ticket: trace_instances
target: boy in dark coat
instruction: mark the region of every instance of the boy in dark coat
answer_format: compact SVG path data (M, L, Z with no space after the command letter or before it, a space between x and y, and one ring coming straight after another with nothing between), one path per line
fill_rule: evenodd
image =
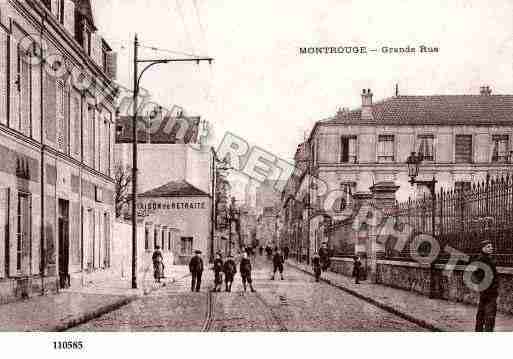
M195 256L192 257L189 264L189 267L192 278L191 285L191 291L195 291L199 293L201 285L201 280L203 269L203 261L200 255L201 255L201 251L200 250L196 250L195 252Z
M360 273L361 267L361 262L359 257L355 255L354 260L353 275L355 278L355 284L359 284Z
M242 258L240 262L240 272L244 289L244 292L246 292L246 283L248 283L250 287L251 292L255 292L255 291L252 285L252 281L251 274L252 268L250 260L247 255L248 254L244 252L242 256Z
M322 271L326 271L328 268L330 264L329 253L327 246L327 243L322 243L322 245L320 249L319 250L319 254L321 263L321 267Z
M276 249L276 251L273 257L273 275L271 279L272 280L274 280L275 274L277 270L280 272L281 280L283 280L283 267L284 259L279 249Z
M220 292L223 279L222 276L223 268L223 264L224 264L220 253L219 252L216 254L216 258L213 263L214 279L214 287L213 291L216 292Z
M226 292L231 292L231 287L233 282L234 276L236 273L236 265L231 254L229 254L227 259L224 264L223 269L225 276L225 283L226 289L225 287Z
M312 264L314 272L316 282L319 282L321 273L321 265L320 258L317 252L315 252L312 258Z
M494 250L492 242L488 240L481 241L481 254L477 260L482 268L488 268L491 274L490 278L487 277L484 269L478 269L475 273L477 278L477 283L481 284L479 301L476 319L475 332L484 331L494 331L497 307L498 289L498 282L496 266L495 262L491 256Z

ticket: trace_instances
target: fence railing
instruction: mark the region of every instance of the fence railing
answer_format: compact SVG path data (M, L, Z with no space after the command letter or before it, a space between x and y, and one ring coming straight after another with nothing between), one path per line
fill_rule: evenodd
M415 200L411 200L398 204L396 210L396 224L409 226L412 234L424 233L434 236L441 249L437 260L442 262L448 259L450 255L445 249L450 247L471 257L479 253L480 249L480 243L484 238L492 241L495 251L498 264L502 265L513 266L513 177L509 174L493 179L488 178L467 188L459 190L442 190L433 197L428 196ZM414 235L409 238L407 245L400 251L394 250L395 240L387 240L385 247L385 254L386 258L411 259L411 245ZM430 252L429 243L424 250Z

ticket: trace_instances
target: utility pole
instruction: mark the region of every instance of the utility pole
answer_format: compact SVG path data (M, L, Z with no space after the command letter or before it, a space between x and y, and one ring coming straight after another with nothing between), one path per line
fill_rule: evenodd
M133 78L134 82L133 103L133 133L132 156L132 231L132 288L137 290L137 215L136 211L137 199L137 128L138 98L138 79L137 75L138 71L138 64L137 60L138 54L138 38L136 33L134 41L134 64L133 62L134 69Z
M140 82L143 74L151 67L158 64L167 64L171 62L195 62L198 64L202 61L208 61L210 65L214 59L208 57L186 58L173 58L151 59L138 59L138 50L139 44L137 35L136 33L134 40L134 59L133 64L134 68L133 113L133 126L132 167L132 253L132 288L137 289L137 215L136 211L137 197L137 177L138 173L137 164L137 126L138 104L138 95L140 87ZM138 63L145 63L146 65L139 74Z

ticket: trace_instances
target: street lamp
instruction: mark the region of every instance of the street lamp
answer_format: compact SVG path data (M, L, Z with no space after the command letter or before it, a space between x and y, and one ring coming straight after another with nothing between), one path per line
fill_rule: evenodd
M210 65L214 58L179 58L173 59L169 58L155 59L138 59L138 52L139 44L137 35L135 35L134 42L134 57L133 64L134 68L133 113L133 124L132 133L133 137L132 154L132 288L137 290L137 215L136 211L137 201L137 126L138 100L138 96L140 88L140 82L143 75L148 69L157 64L167 64L171 62L188 62L193 61L198 64L202 61L208 61ZM139 74L138 63L145 63L145 66Z
M433 175L432 180L417 180L416 178L419 173L419 166L423 159L423 153L416 154L416 152L411 152L410 156L408 157L406 162L408 166L408 175L410 178L409 182L412 186L416 184L422 186L427 187L430 193L432 202L432 236L435 237L435 188L437 181Z

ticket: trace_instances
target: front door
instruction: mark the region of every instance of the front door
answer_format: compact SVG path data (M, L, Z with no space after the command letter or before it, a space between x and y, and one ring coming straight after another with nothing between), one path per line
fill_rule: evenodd
M59 199L59 209L58 228L59 250L59 274L60 288L67 288L70 286L69 265L69 201Z

